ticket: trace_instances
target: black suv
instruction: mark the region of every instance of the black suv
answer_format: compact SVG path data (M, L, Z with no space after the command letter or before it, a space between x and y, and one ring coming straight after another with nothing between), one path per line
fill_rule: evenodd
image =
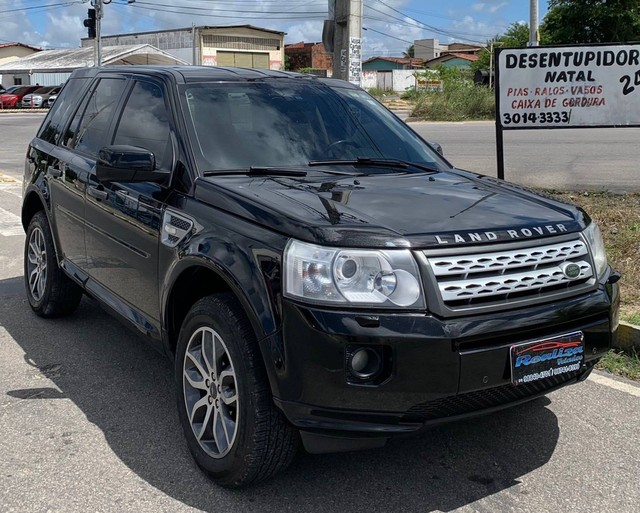
M599 229L583 211L494 179L454 168L425 141L363 91L347 83L282 72L224 68L128 66L74 71L27 151L22 219L26 230L25 275L29 303L38 316L51 317L73 313L83 294L90 295L174 361L179 415L190 451L200 467L222 486L240 486L269 476L290 463L300 439L309 452L343 451L383 446L390 437L416 433L432 425L517 404L586 378L599 357L610 348L618 326L618 276L608 265Z

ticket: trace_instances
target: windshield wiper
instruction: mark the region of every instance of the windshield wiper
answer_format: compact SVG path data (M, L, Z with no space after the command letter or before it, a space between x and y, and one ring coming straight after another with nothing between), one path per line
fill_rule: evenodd
M303 170L288 169L275 167L266 167L252 166L247 169L225 170L215 171L217 170L206 171L202 174L205 176L239 175L244 174L251 176L282 176L303 177L307 175L307 172Z
M371 166L391 168L404 168L413 167L428 172L439 172L439 169L423 164L421 164L405 161L399 159L377 158L359 157L356 159L334 160L325 160L321 161L317 160L307 162L309 166L338 166L342 165L361 166Z

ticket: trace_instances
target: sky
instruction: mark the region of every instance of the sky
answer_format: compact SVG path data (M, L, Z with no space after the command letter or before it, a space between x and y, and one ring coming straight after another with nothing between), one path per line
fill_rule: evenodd
M434 38L445 44L457 41L483 43L495 35L503 33L513 22L529 22L529 0L365 0L363 43L363 57L382 56L401 56L415 39ZM321 41L323 21L326 17L328 0L136 0L131 5L125 0L112 0L104 8L103 35L186 27L196 25L225 25L246 24L286 32L285 43ZM46 48L79 47L81 37L86 37L86 29L82 23L90 6L89 0L0 0L0 43L15 41ZM539 0L540 21L546 12L548 0Z

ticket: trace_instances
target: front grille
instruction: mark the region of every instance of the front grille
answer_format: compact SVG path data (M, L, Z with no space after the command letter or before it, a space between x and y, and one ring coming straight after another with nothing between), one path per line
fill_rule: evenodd
M438 256L428 256L427 259L437 282L437 292L442 303L447 307L452 309L476 305L482 305L539 296L544 294L569 290L586 284L594 275L587 246L582 239L574 239L569 241L525 248L471 254ZM576 263L578 271L576 276L570 277L566 267Z
M407 411L404 420L408 421L413 420L426 421L456 416L501 406L537 395L575 379L579 375L586 371L583 369L578 371L515 386L510 384L488 389L465 393L419 404ZM594 366L595 361L586 362L587 370Z

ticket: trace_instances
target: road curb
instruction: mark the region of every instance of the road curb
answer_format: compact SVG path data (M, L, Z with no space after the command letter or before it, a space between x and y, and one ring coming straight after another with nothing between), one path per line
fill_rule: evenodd
M621 321L618 330L618 334L616 343L614 347L621 350L630 355L636 354L640 354L640 327L626 322Z
M39 114L48 112L49 110L48 108L20 109L12 109L9 108L5 109L0 109L0 115L5 114Z

